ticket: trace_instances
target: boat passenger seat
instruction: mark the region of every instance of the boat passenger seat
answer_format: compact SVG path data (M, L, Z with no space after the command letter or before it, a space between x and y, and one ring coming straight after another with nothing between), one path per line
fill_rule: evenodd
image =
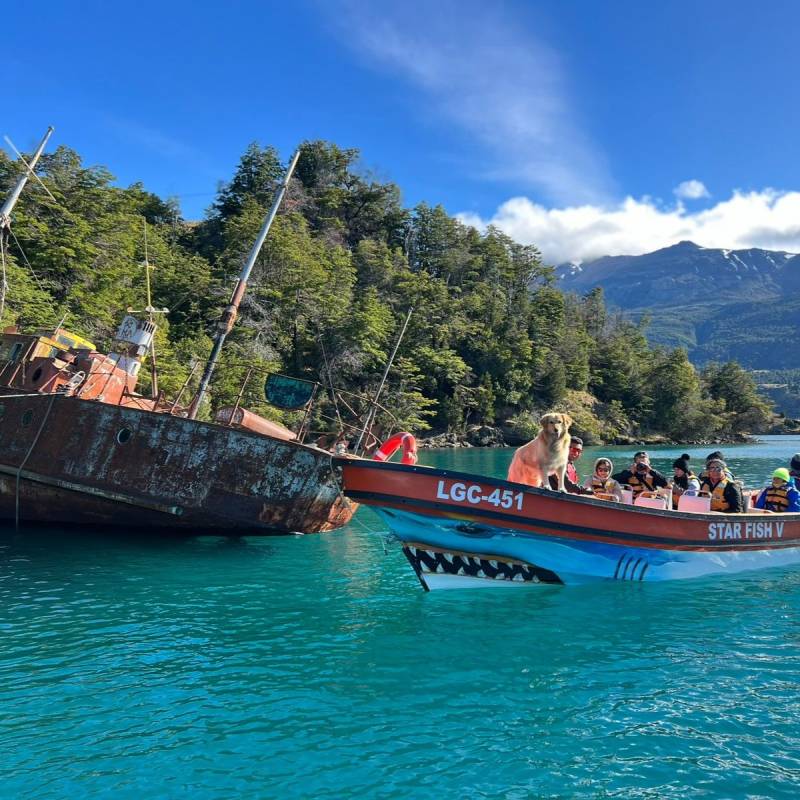
M677 509L679 511L695 513L710 513L710 506L711 500L710 496L693 496L684 494L679 497Z
M668 498L646 492L642 492L634 501L634 505L637 506L662 510L666 510Z

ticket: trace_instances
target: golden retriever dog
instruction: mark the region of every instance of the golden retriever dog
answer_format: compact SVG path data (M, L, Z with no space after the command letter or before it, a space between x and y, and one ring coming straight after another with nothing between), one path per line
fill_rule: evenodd
M552 412L543 415L540 420L541 430L535 439L519 448L515 453L509 468L507 480L539 487L549 488L548 475L557 474L559 491L565 491L564 479L567 465L570 441L569 428L573 421L567 414Z

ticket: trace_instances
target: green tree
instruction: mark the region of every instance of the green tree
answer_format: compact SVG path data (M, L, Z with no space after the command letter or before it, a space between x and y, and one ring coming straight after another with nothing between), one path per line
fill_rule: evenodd
M733 436L759 430L766 424L771 415L771 404L758 394L757 387L751 375L736 362L728 362L723 364L711 363L706 366L702 373L703 384L710 397L724 404L722 408L724 423L724 432Z

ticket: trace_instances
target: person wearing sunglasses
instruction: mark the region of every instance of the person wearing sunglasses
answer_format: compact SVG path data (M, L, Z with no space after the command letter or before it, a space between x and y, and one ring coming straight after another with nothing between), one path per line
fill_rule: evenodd
M723 453L720 451L714 451L708 454L705 459L705 466L699 475L699 479L701 483L708 477L708 465L713 461L717 460L725 464ZM737 480L727 464L724 468L724 473L728 480L732 481Z
M612 495L617 502L622 502L622 486L611 475L613 471L613 463L609 458L600 457L595 462L593 475L586 479L584 486L586 489L590 489L595 496L606 495Z
M591 490L587 489L579 483L579 477L574 462L581 457L583 450L583 440L577 436L572 436L570 442L567 467L565 474L564 485L568 493L587 495L592 494ZM557 477L551 474L548 478L549 486L554 490L558 489Z
M742 513L744 509L742 494L738 484L727 476L727 466L724 461L713 459L707 465L706 471L707 475L701 482L700 491L711 493L711 510L729 513Z

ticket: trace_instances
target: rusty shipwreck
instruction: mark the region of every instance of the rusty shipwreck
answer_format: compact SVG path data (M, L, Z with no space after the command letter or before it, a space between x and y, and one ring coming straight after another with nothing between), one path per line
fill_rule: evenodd
M219 410L213 423L195 419L225 336L231 329L253 263L276 212L297 159L296 153L219 325L198 393L186 409L158 394L148 398L136 392L138 373L156 332L152 312L147 319L128 315L121 321L110 353L98 352L94 344L60 327L31 334L7 328L0 337L0 520L15 523L97 524L203 533L259 533L320 532L339 528L351 519L357 505L342 494L332 468L330 451L302 441L303 436L237 406ZM12 210L53 129L49 130L29 163L23 161L25 171L0 210L0 245L4 246ZM298 401L309 407L314 387Z

